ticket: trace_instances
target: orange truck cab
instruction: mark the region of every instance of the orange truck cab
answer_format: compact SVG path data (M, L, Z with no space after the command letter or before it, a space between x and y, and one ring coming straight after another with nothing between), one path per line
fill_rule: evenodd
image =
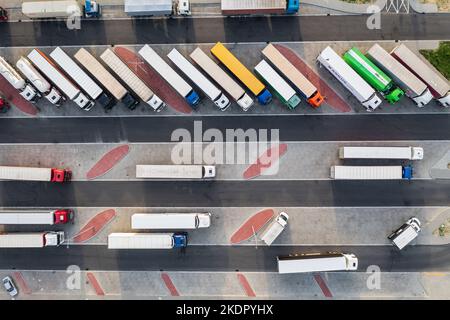
M321 95L319 91L317 91L314 95L307 100L310 105L316 108L320 106L323 102L324 101L324 97Z

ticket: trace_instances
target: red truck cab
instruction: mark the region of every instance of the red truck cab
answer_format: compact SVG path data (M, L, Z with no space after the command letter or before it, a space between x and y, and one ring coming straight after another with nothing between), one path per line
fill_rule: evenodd
M51 182L61 182L59 183L70 181L72 174L72 173L70 170L66 169L62 169L52 168L51 171Z
M0 21L6 21L8 20L8 16L7 12L4 8L0 7Z
M73 220L74 214L73 210L69 209L62 209L60 210L55 210L54 215L54 224L65 224Z
M0 97L0 113L5 113L10 109L10 105L9 104L6 100L6 99L1 96Z

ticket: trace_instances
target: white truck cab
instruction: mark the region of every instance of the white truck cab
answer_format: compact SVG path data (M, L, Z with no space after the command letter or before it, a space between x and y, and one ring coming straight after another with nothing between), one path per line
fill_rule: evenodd
M58 246L64 242L65 240L65 235L63 231L59 231L55 232L47 232L44 237L45 237L45 246Z
M273 219L272 220L260 235L260 239L270 246L273 242L281 233L285 228L287 225L289 217L286 212L281 212Z
M192 15L191 14L190 1L188 0L179 0L177 6L177 15L188 16Z
M421 224L418 218L412 217L404 224L390 235L389 234L388 239L400 250L402 249L412 241L416 238L421 230Z
M203 168L204 172L203 173L203 178L214 178L216 175L216 170L215 166L212 166L207 165L203 166Z
M51 85L30 62L29 60L24 57L20 57L20 59L16 62L16 66L22 73L33 85L37 90L43 94L48 101L57 106L60 106L63 99L62 95L60 94L58 90Z

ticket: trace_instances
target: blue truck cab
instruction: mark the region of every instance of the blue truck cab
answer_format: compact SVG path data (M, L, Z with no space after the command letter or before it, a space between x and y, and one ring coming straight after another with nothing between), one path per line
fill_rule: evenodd
M260 104L265 105L269 104L272 100L273 97L271 93L266 89L264 89L257 97L258 101Z
M413 169L411 165L407 165L409 166L403 166L402 169L402 173L403 179L406 179L410 180L413 176Z
M286 14L296 14L298 12L299 8L299 0L287 0Z
M174 249L175 248L182 248L187 247L188 240L187 237L187 233L175 233L173 236Z
M198 107L199 101L200 103L200 98L198 94L193 90L192 90L185 98L188 103L193 109L197 109Z
M90 0L86 0L85 2L84 9L84 14L86 18L99 18L101 15L101 8L99 4L95 1Z

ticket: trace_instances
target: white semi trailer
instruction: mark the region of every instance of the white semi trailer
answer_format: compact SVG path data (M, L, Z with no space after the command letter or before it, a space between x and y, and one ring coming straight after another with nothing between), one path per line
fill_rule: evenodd
M48 246L58 246L64 242L64 232L62 231L53 232L52 230L47 232L25 233L10 233L0 234L0 248L42 248Z
M0 166L0 180L16 180L35 181L56 182L60 183L65 182L70 180L72 172L68 169L48 168L26 167Z
M85 92L94 100L98 103L106 110L110 110L114 105L114 100L104 92L100 86L88 75L87 75L85 71L81 69L70 56L59 47L56 47L50 54L54 61L56 61L66 74L70 76L81 88Z
M191 15L190 0L175 0L177 1L169 0L124 0L124 10L127 15L132 16L169 16L175 14L183 16L187 16Z
M214 178L216 174L215 171L215 166L191 165L136 165L136 177L139 178L167 179L199 179Z
M320 53L317 59L320 64L330 71L335 78L346 87L359 102L369 111L373 111L379 107L382 101L378 96L373 88L354 70L329 46Z
M394 80L395 83L404 91L406 95L414 101L418 107L423 107L429 103L433 98L433 96L425 83L416 76L398 61L383 48L379 44L375 44L368 50L367 55L369 59L373 62L383 71Z
M57 210L46 210L12 211L0 211L0 224L4 224L9 225L9 224L26 225L49 225L64 224L69 222L73 220L73 210L69 209L59 209Z
M355 146L350 147L339 147L339 158L342 159L397 159L418 160L422 160L424 155L423 148L419 147L373 147Z
M253 104L254 102L253 100L238 83L234 80L222 69L206 54L199 48L196 48L190 55L191 59L217 83L233 98L242 109L243 111L247 111Z
M82 93L80 89L67 78L63 74L57 67L44 53L37 49L33 49L27 56L30 61L57 87L66 95L68 99L76 103L82 110L88 111L94 106L94 102L90 100Z
M193 109L197 109L200 101L200 98L197 92L180 76L149 46L145 45L142 49L139 50L139 53L150 66L176 91L180 94Z
M0 73L13 87L19 91L21 96L28 101L34 102L41 96L31 85L27 83L15 69L2 57L0 57Z
M174 48L167 56L179 69L201 89L214 103L221 111L225 111L229 107L231 103L227 97L208 79L187 60L179 51Z
M407 68L424 82L429 88L435 99L444 107L450 107L450 86L449 81L442 76L432 65L426 62L420 57L420 53L414 52L404 44L401 44L390 53Z
M283 104L287 105L289 109L294 109L300 104L301 100L296 94L295 90L264 60L262 60L254 68L257 75L273 90L275 94L280 100Z
M108 249L165 249L182 248L187 246L187 235L184 233L112 233L108 235Z
M413 171L411 166L332 166L330 172L331 178L338 180L392 180L411 179L413 175Z
M90 53L85 49L81 48L74 56L77 61L94 77L99 81L101 85L113 95L115 99L122 102L128 109L133 110L137 107L138 102L128 91L99 61Z
M166 105L130 68L110 49L106 49L100 57L108 66L113 72L117 74L120 79L141 99L150 106L153 110L158 112L162 110Z
M277 256L278 267L278 271L280 274L299 273L321 272L338 271L355 271L358 267L358 259L354 254L340 253L334 252L325 254L319 253L299 254L284 256Z
M67 1L44 1L22 2L22 13L26 16L33 19L52 18L58 18L81 17L83 14L83 9L81 5L75 0L71 0Z
M211 223L211 213L138 213L134 213L131 218L131 228L134 229L175 229L179 230L205 228L209 227Z
M17 68L44 97L51 103L59 107L64 100L64 99L60 92L47 81L42 75L31 63L26 57L21 57L16 63Z

